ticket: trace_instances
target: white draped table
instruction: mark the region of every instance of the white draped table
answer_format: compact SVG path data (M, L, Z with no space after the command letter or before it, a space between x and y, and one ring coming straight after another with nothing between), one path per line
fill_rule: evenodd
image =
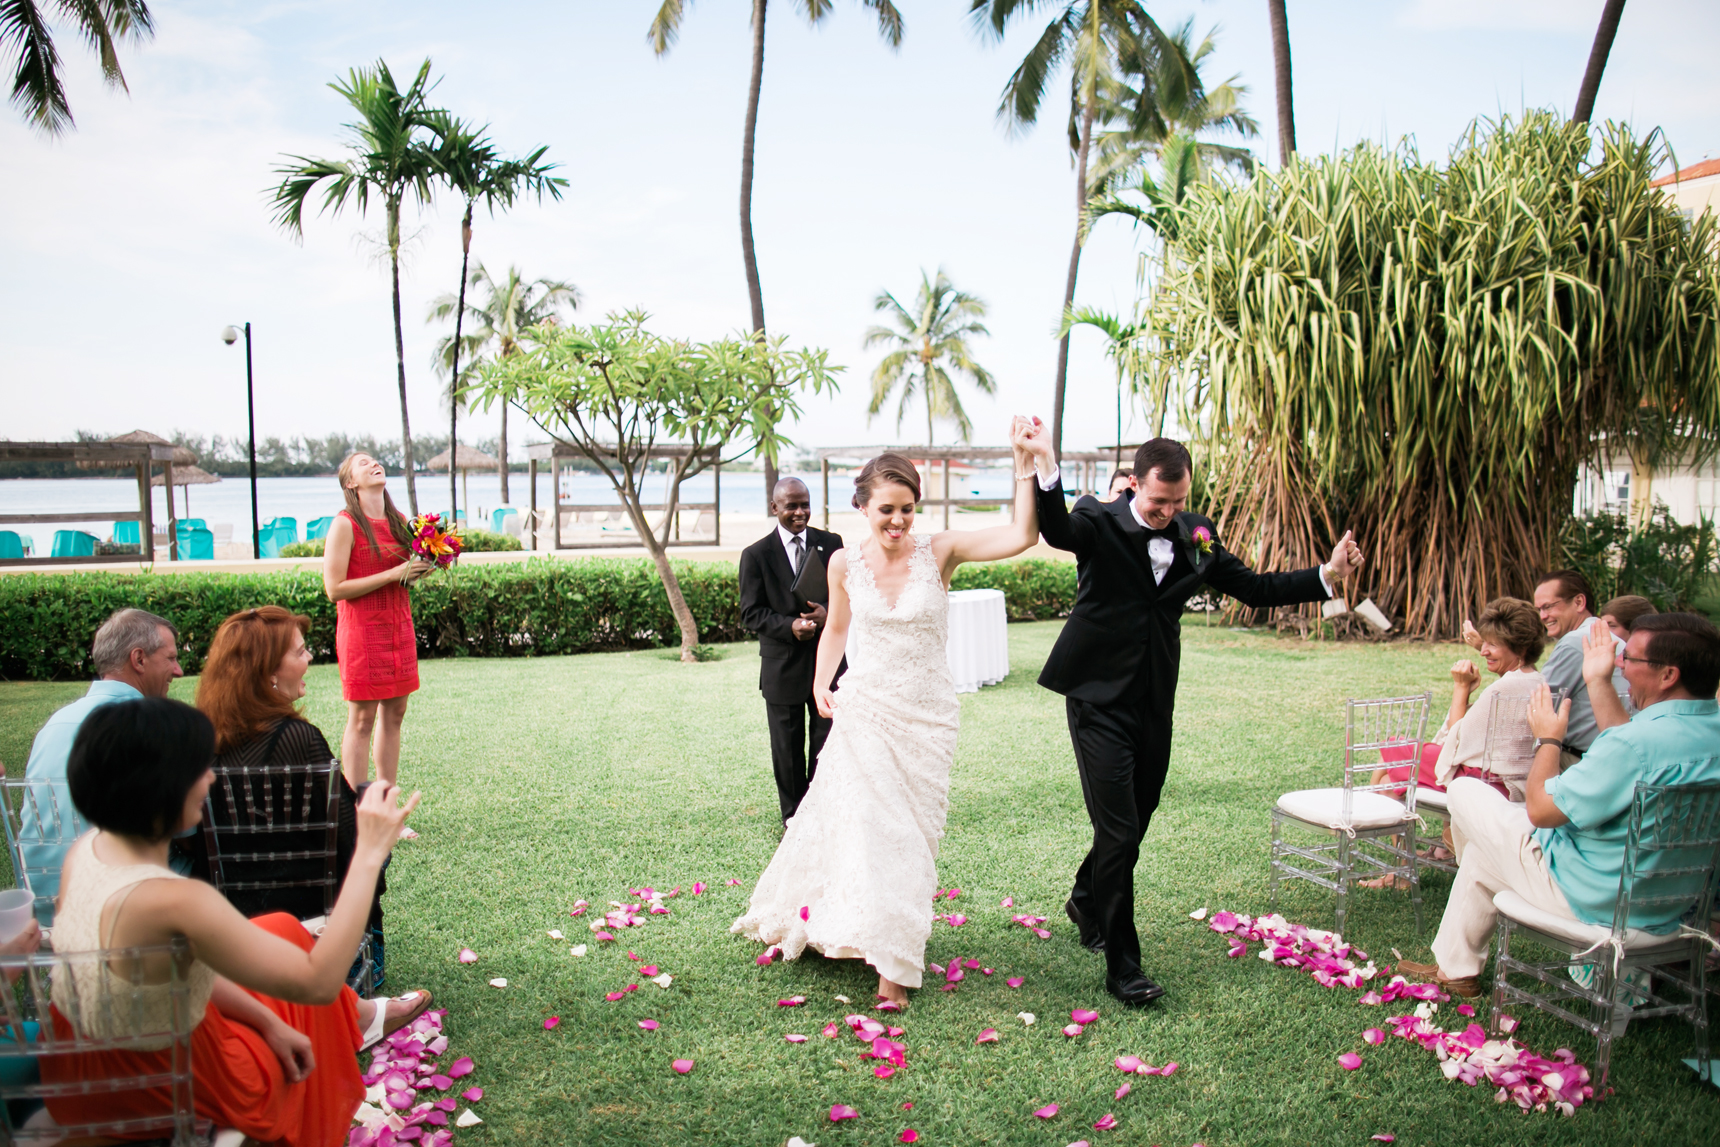
M1000 589L974 589L949 592L947 656L957 692L975 692L982 687L999 683L1008 675L1009 665L1005 595Z

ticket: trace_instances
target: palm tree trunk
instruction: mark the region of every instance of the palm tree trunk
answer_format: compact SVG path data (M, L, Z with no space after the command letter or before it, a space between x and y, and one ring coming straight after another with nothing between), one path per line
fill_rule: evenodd
M1090 95L1082 109L1081 130L1077 158L1077 219L1061 315L1067 315L1073 302L1083 241L1088 199L1087 174L1088 158L1096 109L1096 98ZM1070 333L1066 330L1060 341L1054 394L1052 444L1056 455L1060 461L1070 339Z
M1281 166L1288 166L1296 150L1292 95L1292 69L1285 0L1268 0L1274 67Z
M1607 0L1581 83L1572 118L1573 122L1586 123L1590 121L1598 89L1625 5L1625 0Z
M748 288L753 333L761 340L765 337L765 318L751 222L751 210L757 116L761 90L764 55L767 0L753 0L752 29L752 61L741 165L740 222L743 257ZM765 497L768 505L778 477L773 459L765 458L764 463Z
M449 444L450 508L449 526L457 524L457 488L455 480L457 457L457 421L459 402L459 360L465 295L467 284L473 209L472 201L468 199L462 225L462 266L458 291L450 387L450 429ZM504 476L504 498L505 502L505 480Z
M418 514L415 483L413 445L410 429L404 361L403 332L399 277L399 202L390 202L387 209L391 271L393 317L397 357L397 375L402 421L403 464L406 480L410 517Z

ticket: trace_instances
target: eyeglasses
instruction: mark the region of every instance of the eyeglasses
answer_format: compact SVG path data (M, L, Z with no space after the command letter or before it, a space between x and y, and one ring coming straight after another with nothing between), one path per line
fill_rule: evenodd
M1616 660L1621 663L1639 663L1649 665L1661 666L1665 667L1668 663L1659 660L1629 656L1619 652L1616 656Z
M1536 606L1537 612L1543 615L1553 611L1558 606L1568 603L1569 598L1557 598L1550 602Z

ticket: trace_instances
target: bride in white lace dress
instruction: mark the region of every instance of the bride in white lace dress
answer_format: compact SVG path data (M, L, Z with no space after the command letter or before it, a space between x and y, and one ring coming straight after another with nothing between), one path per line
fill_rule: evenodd
M907 989L920 986L937 882L935 862L946 819L951 762L957 738L960 709L947 661L947 586L961 563L1016 556L1038 540L1032 465L1017 436L1021 419L1012 423L1016 478L1013 522L986 530L941 532L928 538L911 533L920 492L916 471L907 459L888 453L868 461L857 478L854 505L866 515L869 536L863 544L846 547L830 561L828 621L818 648L813 692L821 713L835 717L806 796L732 932L780 947L788 960L811 946L831 958L862 958L879 972L878 996L904 1003ZM846 647L851 662L834 693L828 688Z

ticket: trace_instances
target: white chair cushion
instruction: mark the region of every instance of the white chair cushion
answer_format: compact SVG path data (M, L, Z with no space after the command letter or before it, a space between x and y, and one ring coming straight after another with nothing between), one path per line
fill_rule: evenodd
M1517 893L1508 889L1496 893L1493 899L1495 909L1519 923L1582 948L1604 943L1611 932L1610 926L1593 925L1532 905ZM1631 927L1623 937L1626 952L1637 953L1689 943L1688 939L1678 934L1660 935Z
M1418 810L1424 807L1442 813L1449 812L1448 793L1427 787L1418 785L1416 796Z
M1344 827L1343 810L1344 790L1339 787L1288 792L1278 798L1277 805L1281 811L1300 820L1336 829ZM1352 792L1352 809L1348 824L1355 828L1378 828L1402 824L1409 819L1404 803L1378 792Z

